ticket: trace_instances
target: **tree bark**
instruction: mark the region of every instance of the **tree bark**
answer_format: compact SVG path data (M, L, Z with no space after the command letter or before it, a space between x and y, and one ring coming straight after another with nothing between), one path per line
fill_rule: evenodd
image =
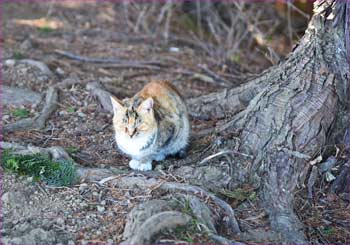
M192 111L196 114L204 114L220 118L231 114L235 114L225 128L229 131L238 131L241 142L239 149L243 152L248 152L256 158L249 163L248 169L245 162L237 165L235 171L241 172L246 169L242 176L248 177L251 182L260 181L260 196L263 206L268 213L272 229L281 233L286 243L307 243L303 227L293 210L293 195L301 175L305 175L309 170L308 162L329 139L337 140L337 135L344 135L345 122L348 122L348 101L349 61L346 56L347 34L350 3L346 2L323 1L314 3L314 15L308 26L305 34L298 45L284 62L266 71L259 77L240 87L214 93L189 100ZM235 178L234 183L241 183L242 179ZM335 25L333 16L337 16ZM338 10L343 7L343 11Z

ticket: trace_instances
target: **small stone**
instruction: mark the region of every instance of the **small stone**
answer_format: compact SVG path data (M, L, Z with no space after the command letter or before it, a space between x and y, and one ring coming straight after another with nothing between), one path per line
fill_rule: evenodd
M60 111L58 112L59 116L63 116L67 114L66 113L65 111Z
M88 186L88 184L84 183L83 183L79 185L79 192L82 192L87 190Z
M86 114L82 112L78 112L78 116L82 118L85 118L86 116Z
M105 211L105 207L101 206L97 206L97 211L100 212L104 212Z
M103 200L103 202L102 200L100 204L104 206L105 204L106 206L106 200Z
M68 245L74 245L76 243L74 241L70 240L68 241Z
M155 166L155 170L159 170L157 171L161 170L164 170L165 169L164 165L160 164L158 164Z
M59 67L57 67L55 71L56 73L60 75L64 75L65 74L64 70L63 70Z
M64 225L65 223L64 219L60 217L56 219L56 223L59 225Z
M21 49L25 51L27 51L33 47L31 46L33 46L31 41L30 39L26 39L20 46Z
M11 119L10 118L10 116L8 115L4 115L2 118L3 121Z
M16 63L17 62L13 59L9 59L4 62L5 66L11 67L15 65Z
M107 243L109 244L113 244L114 243L113 239L107 239Z
M178 52L181 50L177 47L170 47L169 50L171 52Z
M91 195L95 196L99 196L99 193L95 191L91 193L93 194Z

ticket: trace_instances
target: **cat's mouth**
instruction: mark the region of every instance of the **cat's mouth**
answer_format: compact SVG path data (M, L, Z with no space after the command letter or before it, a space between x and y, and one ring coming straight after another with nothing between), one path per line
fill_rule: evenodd
M130 138L132 138L137 134L137 130L135 129L133 130L127 130L127 134L128 134Z

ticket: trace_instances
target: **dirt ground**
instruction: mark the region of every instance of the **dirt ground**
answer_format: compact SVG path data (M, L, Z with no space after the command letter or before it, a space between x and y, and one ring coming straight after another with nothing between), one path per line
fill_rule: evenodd
M139 90L149 81L154 79L169 80L178 88L185 98L191 98L225 88L224 85L204 81L193 76L193 72L201 72L197 64L204 64L216 73L232 82L231 86L236 86L244 82L246 77L258 73L272 64L256 49L242 51L250 54L238 61L225 64L218 64L215 59L192 47L145 37L138 39L143 34L128 32L117 4L107 3L72 3L68 2L49 4L3 4L3 35L4 47L2 51L3 59L32 59L46 63L54 75L49 76L26 64L2 64L3 85L24 87L43 94L50 85L72 81L78 81L59 90L59 107L49 119L44 130L17 131L3 134L3 140L24 145L29 144L42 147L59 146L63 147L77 163L87 167L112 168L127 172L128 157L122 154L116 149L111 121L112 115L103 109L100 104L85 87L89 81L98 81L108 86L117 88L115 93L119 98L130 97ZM120 243L127 215L134 206L147 200L152 196L146 190L119 189L107 185L102 187L96 184L81 183L75 186L56 188L32 182L31 178L4 173L2 202L3 214L2 237L4 243L61 243L66 244L83 243ZM311 203L307 200L305 187L299 191L296 205L299 216L307 228L306 232L311 242L334 243L350 243L349 222L345 220L350 219L349 202L327 191L330 184L321 182L315 202ZM266 228L268 223L266 214L259 208L256 199L246 202L226 199L235 209L238 220L243 229ZM115 58L139 61L152 61L161 63L160 67L147 69L119 68L110 64L81 62L61 56L56 50L66 51L88 57ZM214 153L215 148L211 147L217 139L215 135L199 138L193 137L189 151L189 155L208 149L203 154L202 158ZM21 117L14 112L19 108L13 105L4 104L2 110L2 125L9 125ZM192 118L193 134L202 129L214 125L215 121L203 121L197 118ZM37 115L43 107L43 103L20 106L29 112L28 117ZM176 165L177 160L172 158L166 162L166 166ZM184 242L169 235L174 243ZM198 237L192 242L208 242ZM234 78L231 73L237 74Z

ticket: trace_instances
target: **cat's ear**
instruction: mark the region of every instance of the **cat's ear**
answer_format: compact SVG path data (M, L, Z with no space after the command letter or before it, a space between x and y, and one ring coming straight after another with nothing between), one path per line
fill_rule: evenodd
M122 102L120 100L113 96L110 96L111 101L113 108L114 113L116 114L117 112L118 111L122 109L123 107Z
M149 97L140 104L139 109L149 112L153 107L154 103L153 98Z

